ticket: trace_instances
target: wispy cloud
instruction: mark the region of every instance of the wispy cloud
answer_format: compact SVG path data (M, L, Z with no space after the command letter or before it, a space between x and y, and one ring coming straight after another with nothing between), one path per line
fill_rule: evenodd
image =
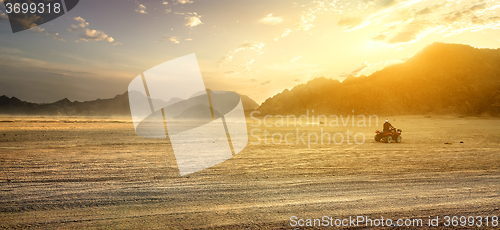
M362 75L362 74L367 75L373 72L374 71L379 70L392 65L399 64L404 62L409 58L404 58L402 59L385 61L385 62L379 61L381 62L373 63L373 64L366 61L353 71L347 73L343 73L338 76L343 77L354 76L356 77Z
M364 19L357 17L352 17L348 18L345 18L338 21L337 25L344 28L345 29L349 29L354 28L362 24L364 20Z
M202 17L195 12L192 13L187 13L186 21L185 26L192 27L194 27L203 24L200 18Z
M224 73L228 75L234 75L239 74L239 72L231 70L229 71L225 71Z
M300 59L301 58L303 57L300 56L299 56L292 58L290 61L290 63L292 63Z
M374 67L380 64L381 64L381 62L379 63L371 64L365 61L361 66L354 70L348 73L344 73L340 75L340 77L357 76L359 76L362 72L366 70Z
M27 71L36 72L43 72L55 74L67 75L94 74L87 71L83 71L73 68L68 67L67 65L63 65L45 60L44 57L34 57L32 58L26 57L27 53L18 49L0 47L0 51L5 55L0 55L0 66L8 66L12 68L22 69Z
M178 37L174 36L166 36L162 37L159 41L166 41L171 42L177 44L181 43L180 42Z
M385 1L373 0L366 0L354 6L348 2L337 1L331 4L330 12L335 12L341 17L336 24L343 28L345 32L357 30L376 25L381 25L386 28L371 36L372 40L378 42L390 45L397 45L415 42L420 40L430 34L440 34L444 37L469 31L478 31L486 29L500 29L500 18L498 10L500 7L500 2L495 0L481 0L478 2L470 0L456 1L450 1L448 0L435 3L421 4L423 1L413 0L389 0Z
M80 40L77 41L86 41L90 40L101 41L107 41L111 43L114 42L114 39L102 31L97 30L85 29L85 31Z
M261 83L260 85L263 86L269 84L274 80L272 79Z
M289 28L285 28L284 32L282 33L280 37L284 37L288 36L291 32L296 31L308 31L314 26L313 23L317 16L329 11L329 9L325 3L327 1L313 1L311 7L306 11L300 15L298 20L295 21L294 26ZM273 40L277 41L280 39L277 37Z
M111 45L121 45L121 43L119 42L115 42L115 39L104 32L100 30L90 29L88 28L89 24L86 20L81 17L76 17L72 19L76 22L76 24L72 24L68 29L70 31L74 32L79 33L80 39L79 39L74 42L102 41L106 41L110 43L114 43Z
M262 53L262 50L265 45L265 44L261 42L247 41L235 49L229 52L219 61L219 67L222 67L224 64L232 61L235 54L242 51L251 50L257 51L259 54Z
M259 20L260 23L270 25L277 25L283 22L283 19L280 17L276 17L272 15L274 14L270 14L265 17Z
M190 0L178 0L173 4L190 4L194 2Z
M0 12L0 21L7 21L8 19L8 15L7 17L6 13L2 12Z
M172 12L172 9L169 7L173 4L171 4L167 1L163 1L162 4L163 7L167 7L165 9L165 13L169 13Z
M135 8L135 12L143 14L147 14L147 13L146 9L147 10L146 6L142 4L137 2L138 5L136 9Z
M59 33L52 33L47 31L43 28L39 26L37 26L32 28L29 30L36 32L41 33L39 34L44 34L48 36L50 36L55 39L61 41L65 41L65 39L62 39L59 35Z
M382 41L388 44L401 44L414 42L419 40L424 37L433 32L433 26L431 22L425 21L413 21L406 24L406 26L398 31L388 36L388 35L373 38L374 41Z
M69 30L74 31L76 31L82 28L85 28L89 26L89 24L86 20L81 17L74 17L76 18L72 18L77 22L76 24L72 24L69 29Z
M255 59L251 59L251 60L245 63L241 64L237 66L238 68L243 69L244 72L257 72L259 71L252 70L251 67L255 61Z

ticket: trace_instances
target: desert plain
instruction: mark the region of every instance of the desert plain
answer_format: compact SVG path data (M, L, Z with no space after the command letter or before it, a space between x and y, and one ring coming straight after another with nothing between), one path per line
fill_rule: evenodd
M255 142L264 137L263 130L284 135L299 128L301 132L321 132L318 126L267 127L248 118L248 130L261 129L250 135L247 147L231 159L210 168L185 176L179 176L172 148L167 139L148 139L137 136L129 117L42 117L0 116L0 228L87 229L91 228L104 229L298 229L333 228L322 226L308 227L292 226L291 216L301 219L319 219L325 216L342 219L357 216L391 219L422 218L424 222L423 228L428 228L426 219L437 216L500 216L500 119L489 117L428 116L391 116L391 124L403 130L401 143L382 143L374 141L374 131L381 128L384 117L370 127L323 127L325 132L344 132L363 133L366 139L362 144L335 143L297 144ZM365 226L349 226L345 228L374 228ZM483 229L498 228L490 224ZM391 229L395 225L380 227ZM439 228L444 227L442 219Z

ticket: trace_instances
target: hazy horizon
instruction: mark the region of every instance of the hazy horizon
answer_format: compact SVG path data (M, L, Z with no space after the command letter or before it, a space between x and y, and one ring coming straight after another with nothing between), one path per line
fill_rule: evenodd
M14 96L24 101L51 103L67 97L71 101L86 101L101 98L111 98L126 91L130 81L144 71L166 61L195 52L207 89L233 91L249 96L259 104L275 94L320 76L341 80L350 75L368 75L389 65L402 62L430 44L436 42L465 44L480 48L500 48L500 22L499 15L500 1L463 1L458 3L449 1L376 0L362 1L258 1L246 2L222 1L171 0L162 1L81 1L73 10L51 22L29 30L12 34L2 3L0 10L0 42L0 95Z

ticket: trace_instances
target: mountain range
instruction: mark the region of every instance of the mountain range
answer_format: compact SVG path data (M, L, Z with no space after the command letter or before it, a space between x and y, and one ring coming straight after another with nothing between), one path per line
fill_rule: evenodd
M335 79L317 78L312 80L307 83L296 86L290 90L286 89L280 93L266 100L258 109L263 114L305 114L308 109L316 114L350 114L383 115L432 114L487 115L500 116L500 49L481 49L459 44L433 43L402 63L386 67L368 76L350 76L341 82Z
M125 94L118 95L113 98L107 99L99 99L91 101L80 102L76 101L71 101L67 98L51 103L34 103L23 101L15 97L0 96L0 114L25 115L55 115L78 116L130 116L130 110L128 92L123 93ZM246 95L240 95L243 106L245 110L253 110L259 107L257 103ZM169 101L170 105L177 101Z
M285 90L268 99L260 106L248 96L240 95L245 110L257 110L263 114L305 114L307 110L312 111L316 114L351 114L382 115L439 114L470 115L485 115L500 116L500 49L482 49L460 44L433 43L402 63L389 66L368 76L350 76L342 81L321 77ZM130 116L128 92L109 99L99 99L85 102L71 101L66 98L53 103L40 104L27 102L14 97L0 96L0 114L39 115L98 115L102 116L121 115Z

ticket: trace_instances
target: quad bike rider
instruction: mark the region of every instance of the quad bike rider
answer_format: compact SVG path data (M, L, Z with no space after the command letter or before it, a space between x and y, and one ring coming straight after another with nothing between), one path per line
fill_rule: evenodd
M383 125L383 133L378 130L376 132L375 138L376 142L383 141L387 143L391 143L394 139L397 143L399 143L403 140L402 139L401 135L402 131L401 129L397 129L389 123L389 119L387 119L385 123Z

